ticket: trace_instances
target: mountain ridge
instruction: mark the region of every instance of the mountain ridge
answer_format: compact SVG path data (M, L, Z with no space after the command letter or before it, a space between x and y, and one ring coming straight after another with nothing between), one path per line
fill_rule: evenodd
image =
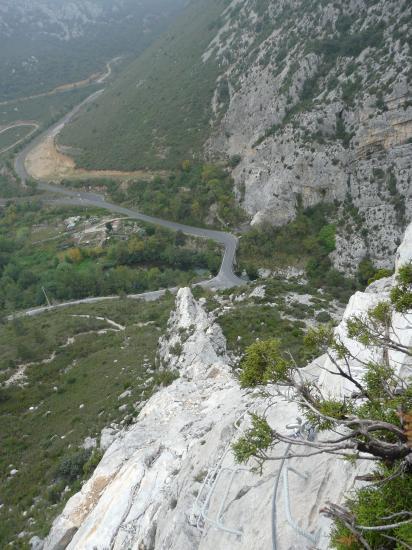
M270 547L274 540L280 550L293 547L308 548L314 543L322 550L330 549L331 522L318 512L328 498L340 505L345 494L359 484L354 478L370 472L371 462L359 460L355 466L335 456L312 453L312 446L293 461L293 471L304 472L303 479L290 479L290 494L285 501L293 501L293 519L288 505L282 503L289 490L285 484L281 495L276 495L276 470L270 460L260 472L236 465L231 446L250 424L250 413L267 412L273 430L283 432L296 428L299 409L284 387L244 392L233 374L224 336L215 315L205 312L205 300L196 301L188 288L179 289L174 310L169 318L166 335L159 342L158 358L162 369L180 373L180 377L168 387L160 389L143 407L136 421L132 426L112 435L111 444L92 477L70 501L55 522L44 544L44 550L56 550L63 544L69 549L103 547L110 541L113 548L163 548L184 550L222 548L235 548L253 550ZM353 353L351 367L360 380L366 363L376 352L352 340L347 333L346 320L356 315L362 315L386 298L395 279L388 278L377 282L363 293L359 292L352 296L336 332ZM353 384L339 378L325 354L300 370L302 379L316 382L327 395L351 395ZM411 260L411 226L399 250L397 268ZM403 330L405 319L399 313L393 320L395 332L405 344L410 338ZM397 372L406 380L411 368L408 356L398 355ZM275 456L289 451L277 445ZM275 518L270 504L274 498L277 504Z

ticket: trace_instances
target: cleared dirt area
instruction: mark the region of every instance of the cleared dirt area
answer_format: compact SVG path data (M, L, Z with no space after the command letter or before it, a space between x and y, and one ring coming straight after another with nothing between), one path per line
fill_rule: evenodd
M49 181L58 183L65 179L91 179L96 178L133 179L143 179L152 178L156 176L165 176L167 172L156 172L136 171L128 172L104 170L98 170L90 171L76 168L76 164L72 158L58 151L55 145L55 141L53 137L49 136L32 150L28 155L25 161L25 166L29 175L35 179Z

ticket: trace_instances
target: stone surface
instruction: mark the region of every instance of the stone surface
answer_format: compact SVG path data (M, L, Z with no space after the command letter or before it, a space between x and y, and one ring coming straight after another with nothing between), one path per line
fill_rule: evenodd
M115 428L111 427L107 427L102 430L100 441L100 448L102 451L106 451L114 441L119 430Z
M370 461L357 462L356 466L331 455L312 455L309 447L299 447L303 456L289 459L280 471L278 461L266 462L260 476L251 470L252 463L245 466L235 464L231 445L250 424L250 412L266 413L271 426L280 432L291 435L295 433L299 410L284 388L270 403L258 390L242 390L232 372L222 331L215 321L193 297L189 289L180 289L177 295L175 309L171 314L165 336L159 342L159 367L178 371L179 378L149 399L141 411L136 424L116 433L116 427L104 430L102 438L106 452L90 480L68 502L61 516L56 519L44 545L45 550L59 550L66 547L73 550L115 549L206 550L259 550L272 547L272 521L279 550L329 549L330 522L318 512L327 500L341 504L356 484L355 477L368 471ZM376 282L365 292L356 292L350 300L336 334L359 360L380 359L381 350L367 349L347 337L346 320L353 315L365 315L369 309L387 297L395 278L391 277ZM316 382L324 394L341 396L350 394L355 387L331 373L335 368L326 354L302 369L302 375ZM411 316L394 314L393 330L402 344L412 345ZM401 378L412 376L412 359L399 352L389 352ZM411 226L407 230L398 254L398 267L412 258ZM362 365L355 359L350 367L355 377L362 377ZM282 457L287 447L282 444L275 447L274 456ZM289 467L304 475L300 478ZM274 396L276 388L267 388Z
M265 298L266 291L265 286L261 285L259 286L258 286L250 293L249 298L257 298L261 299Z
M90 437L86 437L83 444L83 448L87 450L89 449L93 449L97 447L97 440L94 438Z
M31 547L31 550L43 550L44 545L44 541L38 537L36 536L35 536L31 538L29 542Z
M233 170L238 199L250 216L252 225L268 224L283 225L296 215L298 204L308 207L321 202L339 202L337 246L332 258L336 267L346 272L355 270L360 260L368 254L379 267L389 267L404 230L404 223L411 220L412 206L411 186L412 158L411 54L404 40L396 40L393 24L405 17L405 23L411 15L411 5L397 0L380 0L372 6L365 0L345 3L324 2L307 10L302 2L273 2L262 13L256 0L245 0L240 7L233 1L226 12L224 25L210 44L204 59L214 56L224 69L222 77L230 83L228 101L215 114L213 134L205 146L210 157L239 155L241 160ZM381 42L354 55L339 57L328 66L322 53L316 54L311 45L327 36L344 42L337 29L343 14L351 21L351 32L372 29L378 20L385 21L386 29ZM282 22L269 29L267 20ZM397 28L397 32L408 33L405 25ZM346 86L352 89L350 99L344 92ZM257 29L264 27L266 31L260 35ZM338 132L338 121L343 132Z

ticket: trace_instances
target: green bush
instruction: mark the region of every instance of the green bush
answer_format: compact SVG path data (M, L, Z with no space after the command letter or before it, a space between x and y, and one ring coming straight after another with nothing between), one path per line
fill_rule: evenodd
M65 480L69 482L72 482L82 477L84 473L84 468L90 459L92 452L90 449L82 449L70 455L63 458L60 463L57 470L57 477Z
M357 274L357 278L362 286L366 286L370 280L372 280L376 274L377 270L370 258L366 257L359 263Z
M346 128L345 123L342 117L338 115L336 117L336 139L340 140L345 148L348 148L351 140L353 138L353 134L346 131Z
M319 322L323 323L327 323L331 321L331 317L329 313L325 311L320 311L316 316L316 320Z
M165 387L170 385L171 384L176 380L179 378L179 374L177 371L173 371L168 369L164 369L156 373L154 377L156 386L157 385L161 385Z
M373 276L369 279L368 280L368 285L378 280L389 277L393 274L393 270L382 268L377 270Z
M90 477L90 476L93 472L101 460L103 456L103 454L100 450L94 449L96 450L93 450L89 458L83 465L83 473L86 477Z
M335 250L336 246L336 226L333 224L326 225L320 230L318 238L321 245L323 246L326 253L329 253Z
M181 343L177 342L170 348L170 353L178 357L180 356L183 350L183 348Z
M395 517L393 522L383 522L381 518L391 514L400 513L405 510L410 511L412 507L412 476L406 473L398 475L394 479L390 479L397 474L396 468L380 465L375 475L378 480L380 477L388 479L384 483L359 489L352 495L347 504L351 512L355 514L358 524L368 526L374 526L393 523L406 519L406 515ZM381 548L385 550L407 548L412 541L412 523L383 531L362 531L362 535L373 549ZM334 548L338 550L357 550L362 547L357 539L342 522L337 521L332 532L331 540ZM391 542L386 536L393 537L399 542ZM383 532L385 537L381 537Z
M289 364L283 357L280 347L280 341L275 339L263 341L258 341L247 348L246 352L241 364L241 373L240 380L242 387L254 387L266 383L272 377L274 372L276 372L278 381L283 381L285 376L288 372Z
M369 47L379 47L383 41L384 23L380 23L369 27L358 33L350 33L342 30L340 36L318 40L313 45L313 49L317 54L324 55L327 63L334 63L337 58L341 56L346 57L356 57L365 49ZM345 20L345 26L349 23Z
M229 160L229 164L231 168L234 168L240 163L242 159L241 155L237 154L233 155L232 155Z

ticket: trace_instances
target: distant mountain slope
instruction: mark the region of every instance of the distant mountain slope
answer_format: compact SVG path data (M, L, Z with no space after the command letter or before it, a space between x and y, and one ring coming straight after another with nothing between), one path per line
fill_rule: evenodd
M412 214L412 39L412 3L407 0L346 0L339 2L328 0L234 0L230 2L215 0L196 0L175 28L144 54L85 116L78 119L63 134L63 142L80 149L76 161L87 167L130 169L174 166L184 158L201 157L231 159L238 199L249 215L253 224L283 224L294 217L299 206L306 207L325 201L336 205L337 249L334 255L335 265L346 271L355 268L363 257L370 257L380 266L387 265Z
M224 0L194 0L172 28L137 59L91 108L63 132L61 142L82 151L75 159L83 166L88 167L127 169L150 167L170 167L200 151L209 132L209 124L212 114L211 104L219 69L214 59L202 64L201 56L216 33L220 15L226 3Z
M0 6L0 98L4 99L44 91L64 83L85 78L91 73L102 69L105 61L117 55L140 52L167 24L172 16L184 5L185 0L90 0L86 2L81 0L2 0Z
M368 89L380 97L390 90L390 84L401 72L410 80L409 52L411 15L409 3L403 0L344 2L339 3L323 0L291 0L280 2L269 0L194 0L175 26L134 63L105 95L89 115L83 117L63 134L63 142L83 149L77 160L86 167L104 167L133 169L147 167L168 167L184 157L202 153L202 141L213 127L221 132L222 138L215 149L220 151L222 144L229 154L238 153L237 149L263 141L274 132L274 126L290 121L293 114L302 113L311 109L320 91L330 104L333 97L340 98L342 104L352 108L360 102ZM236 126L231 118L237 106L241 107L240 118ZM364 88L361 73L367 71L368 87ZM391 60L391 52L398 50L398 54ZM224 125L219 125L224 115Z

